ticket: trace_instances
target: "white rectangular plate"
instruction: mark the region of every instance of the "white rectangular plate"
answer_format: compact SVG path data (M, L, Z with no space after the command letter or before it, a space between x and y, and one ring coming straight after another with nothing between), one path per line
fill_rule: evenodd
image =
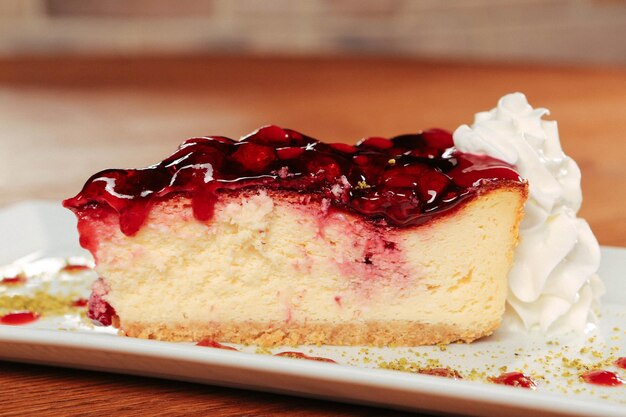
M254 347L239 347L239 352L195 346L190 343L171 343L120 337L108 328L94 328L80 319L78 313L40 319L32 324L20 326L0 326L0 359L6 360L158 377L402 409L482 416L574 415L579 416L626 416L626 385L615 387L601 387L584 383L578 377L582 365L592 367L603 361L602 367L626 377L626 372L611 365L612 358L626 355L626 259L626 248L603 248L602 278L607 288L598 325L583 335L551 336L497 332L493 336L468 345L458 344L441 347L398 348L320 347L279 348L259 353ZM58 271L67 258L90 259L78 245L74 217L56 203L28 202L0 210L0 266L0 276L23 270L30 278L28 284L20 287L0 286L0 294L27 293L43 285L50 291L63 291L66 287L86 295L92 271L69 274ZM488 377L515 370L522 371L538 380L536 391L488 383ZM450 367L464 375L463 381L382 368L386 364L398 368ZM269 354L288 350L335 359L340 365L278 357Z

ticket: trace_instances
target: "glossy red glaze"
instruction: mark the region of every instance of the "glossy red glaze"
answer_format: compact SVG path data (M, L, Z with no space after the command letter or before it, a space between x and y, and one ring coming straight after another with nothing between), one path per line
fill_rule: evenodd
M63 272L73 273L91 269L90 267L86 265L72 264L67 264L69 265L65 265L62 269Z
M418 373L449 378L454 379L462 379L462 375L457 371L453 369L447 368L425 368L419 370Z
M626 369L626 357L620 357L615 361L615 365L620 368L625 369Z
M249 187L263 187L319 194L327 198L337 208L357 213L373 221L397 227L403 227L422 224L475 195L481 183L499 181L521 182L518 173L506 163L489 157L465 154L454 150L451 133L436 128L417 134L398 136L390 139L375 137L364 139L356 145L326 144L294 131L267 125L238 142L224 137L206 137L189 139L172 155L160 163L143 169L111 169L100 172L91 177L77 196L64 201L64 206L74 211L80 218L88 221L112 213L118 213L121 232L131 236L140 229L152 205L156 202L175 195L190 197L195 218L209 221L219 191ZM93 239L85 222L79 222L82 245L89 249L94 249Z
M298 359L302 359L322 362L333 363L338 363L332 359L321 357L317 357L309 356L305 354L300 352L290 351L284 351L286 352L281 352L274 355L280 357L286 357Z
M27 280L25 276L21 274L20 274L13 277L5 277L1 279L0 280L0 285L15 285L24 284Z
M212 339L204 339L195 344L198 346L201 346L215 348L227 350L237 351L239 350L235 348L230 346L224 345Z
M533 389L533 390L537 388L535 381L530 377L520 372L509 372L499 375L501 376L490 378L490 381L497 384Z
M617 386L622 385L626 382L620 378L620 376L613 372L604 370L594 370L583 373L581 376L584 381L591 384L603 386Z
M10 313L0 317L0 324L7 325L22 325L30 323L35 321L39 318L38 314L28 311L18 312Z
M77 307L86 307L88 304L88 300L83 298L78 298L80 299L77 299L72 302L72 306Z

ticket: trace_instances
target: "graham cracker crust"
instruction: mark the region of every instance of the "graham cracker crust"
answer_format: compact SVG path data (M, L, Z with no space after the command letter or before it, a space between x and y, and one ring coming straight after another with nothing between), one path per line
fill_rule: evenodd
M445 344L456 342L469 343L479 338L492 334L499 325L501 320L484 323L480 323L480 327L470 328L461 328L457 325L420 323L411 321L393 321L383 322L377 321L333 324L329 323L300 323L236 322L220 323L192 322L183 324L127 322L121 323L120 332L131 337L169 341L199 341L203 339L212 339L220 342L257 345L262 347L309 345L368 346L411 346Z

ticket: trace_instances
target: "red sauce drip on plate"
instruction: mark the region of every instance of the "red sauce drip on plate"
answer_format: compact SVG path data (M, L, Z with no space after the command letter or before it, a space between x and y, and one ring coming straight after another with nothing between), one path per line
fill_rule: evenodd
M490 381L496 384L506 385L525 388L536 390L537 386L534 380L530 377L520 372L509 372L499 375L501 376L490 378Z
M90 267L86 265L74 264L68 264L62 268L62 271L65 272L71 273L78 272L91 269Z
M210 220L219 191L255 187L262 187L318 194L328 199L334 207L359 214L372 221L398 227L404 227L422 224L475 195L480 184L505 181L519 184L522 180L512 166L493 158L462 153L454 149L451 133L436 128L416 134L401 135L390 139L375 137L365 139L354 145L324 143L292 130L267 125L239 141L219 136L192 138L183 143L175 153L161 162L143 169L109 169L93 175L79 194L62 203L78 215L82 246L94 250L96 240L82 220L88 220L114 213L118 215L121 232L133 236L141 227L151 207L158 201L181 195L190 198L194 215L200 221Z
M3 285L20 285L25 283L26 282L26 278L24 275L20 274L13 277L5 277L0 280L0 284Z
M274 356L294 358L297 359L302 359L315 361L331 363L335 363L336 364L337 362L331 359L322 357L316 357L310 356L300 352L288 351L284 352L281 352L274 355Z
M457 371L449 368L426 368L418 370L418 373L449 378L456 379L463 379L461 374Z
M237 351L239 350L235 348L230 346L224 345L214 340L210 339L204 339L195 344L197 345L195 346L201 346L215 348L227 350Z
M72 302L72 306L77 307L86 307L88 304L88 300L83 298L78 298L80 299L77 299Z
M626 357L620 357L615 361L615 365L620 368L625 369L626 369Z
M622 385L626 382L620 378L620 376L613 372L604 370L592 370L582 374L582 378L585 382L596 385L605 386L617 386Z
M22 325L30 323L35 321L40 317L37 314L29 311L18 312L10 313L0 317L0 324L9 325Z

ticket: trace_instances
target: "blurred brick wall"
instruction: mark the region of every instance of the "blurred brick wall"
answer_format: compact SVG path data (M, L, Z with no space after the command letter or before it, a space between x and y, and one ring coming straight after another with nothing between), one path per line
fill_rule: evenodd
M626 63L626 0L284 0L0 0L0 55L43 54L231 53L280 54L389 54L437 58Z

